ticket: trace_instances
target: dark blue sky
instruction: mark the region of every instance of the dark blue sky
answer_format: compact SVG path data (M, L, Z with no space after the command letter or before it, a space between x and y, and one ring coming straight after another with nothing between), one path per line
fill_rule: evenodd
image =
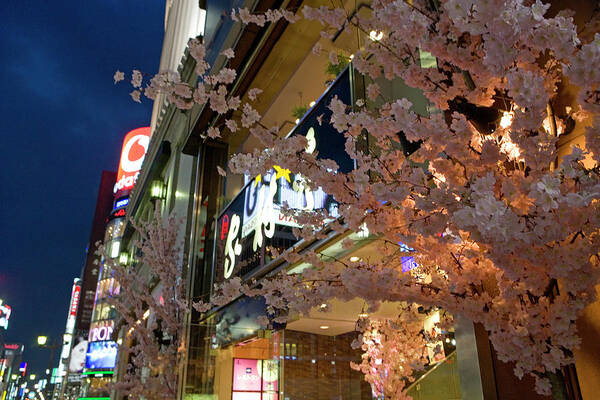
M51 1L3 0L0 20L0 161L0 297L14 309L5 339L25 344L25 359L39 375L47 367L49 352L35 348L35 339L39 333L59 338L64 330L72 281L80 272L84 262L101 171L116 170L123 137L130 129L150 124L151 103L146 99L141 106L130 99L128 85L113 85L112 76L116 69L130 72L132 68L154 73L158 67L163 36L164 0L91 0Z

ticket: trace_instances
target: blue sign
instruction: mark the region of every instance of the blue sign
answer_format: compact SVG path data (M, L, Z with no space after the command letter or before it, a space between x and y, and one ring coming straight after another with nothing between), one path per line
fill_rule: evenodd
M401 263L402 271L405 272L409 271L417 267L418 267L418 265L415 260L413 256L402 256L401 259Z
M116 366L116 362L118 346L116 342L112 341L99 341L97 342L90 342L88 348L85 365L86 369L112 369Z
M115 202L113 209L114 210L125 207L127 206L129 201L129 197L125 197L125 198L120 199Z

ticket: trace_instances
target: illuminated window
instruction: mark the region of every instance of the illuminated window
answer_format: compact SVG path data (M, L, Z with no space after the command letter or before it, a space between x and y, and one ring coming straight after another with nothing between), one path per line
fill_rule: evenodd
M110 254L111 258L116 258L119 256L120 246L120 241L116 240L117 241L113 241L111 245L111 250Z

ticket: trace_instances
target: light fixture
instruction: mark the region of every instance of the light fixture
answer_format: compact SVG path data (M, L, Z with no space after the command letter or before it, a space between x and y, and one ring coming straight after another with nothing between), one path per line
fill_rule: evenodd
M29 378L31 381L35 380L36 376L35 374L30 374Z
M353 256L348 259L352 262L357 262L361 260L361 258L357 256Z
M383 37L383 32L378 32L374 30L371 30L369 34L369 38L373 41L380 41Z
M295 124L298 124L300 121L301 120L297 118L295 121Z
M37 339L37 343L39 346L43 346L46 345L48 339L47 336L38 336Z
M499 123L500 127L500 128L505 129L509 128L512 124L514 117L514 112L510 111L504 111Z
M144 312L143 317L144 320L148 318L150 314L150 310L148 309Z
M367 304L365 303L362 308L360 313L358 315L359 318L363 319L368 317L368 313L366 312Z
M157 179L157 180L152 181L150 191L150 196L152 200L155 200L162 199L166 198L166 186L164 183L161 179Z
M324 330L329 329L329 326L325 325L321 325L320 327L319 325L319 328Z
M354 56L354 54L352 54L349 56L350 60L353 60Z
M11 376L11 380L17 380L18 376L17 374L12 374Z
M119 254L120 246L120 241L118 240L114 240L111 245L110 257L113 258L113 259L118 257L120 253Z
M452 339L451 342L454 347L456 344L456 340L454 339Z
M320 307L321 309L325 309L327 306L327 304L325 303L321 304Z
M309 103L309 107L312 107L316 104L315 101L312 101Z
M126 252L121 252L119 256L119 263L123 265L126 265L128 262L128 253Z

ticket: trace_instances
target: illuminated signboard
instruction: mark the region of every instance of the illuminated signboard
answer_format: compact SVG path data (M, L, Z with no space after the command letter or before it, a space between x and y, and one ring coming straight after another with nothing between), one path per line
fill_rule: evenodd
M71 353L69 364L69 373L78 373L82 372L84 367L87 353L88 343L83 337L76 337L74 343Z
M114 205L113 210L115 210L126 207L127 206L129 202L129 198L127 197L125 198L123 198L116 201Z
M125 217L126 213L125 207L120 209L118 209L112 212L109 217L109 220L112 220L116 218L120 218Z
M277 360L268 360L246 359L234 358L234 363L232 393L232 400L246 400L255 399L260 400L271 399L276 400L277 396L279 373L279 366Z
M72 293L69 308L69 313L67 319L66 330L64 331L68 334L72 334L74 330L75 323L79 302L81 291L81 281L79 278L75 278L74 283L72 287Z
M123 144L117 177L117 181L112 192L116 193L127 191L132 189L136 181L149 145L151 129L150 127L144 127L130 131L125 137Z
M337 204L332 197L319 188L312 189L305 185L301 175L275 165L269 173L251 180L219 216L216 229L216 262L214 272L214 283L220 283L234 276L243 276L269 262L271 258L268 248L275 248L282 251L294 245L298 240L293 234L292 229L299 226L294 217L286 216L280 211L286 202L290 208L300 210L326 210L332 218L337 216ZM332 114L328 106L335 95L346 104L351 103L349 70L347 69L336 81L295 128L292 134L306 136L308 140L307 152L318 152L318 158L335 160L341 172L350 172L354 167L354 162L345 151L345 137L327 122Z
M109 320L111 321L107 321L96 323L92 323L89 333L88 338L90 342L101 341L105 341L110 340L113 332L114 320Z
M112 341L100 341L98 342L89 342L88 348L86 356L85 367L87 369L113 369L116 364L118 346L116 342Z
M10 316L11 316L11 307L6 304L5 305L1 299L0 300L0 328L2 328L7 329Z
M418 267L418 265L415 260L413 256L402 256L401 259L401 263L402 271L405 272L409 271L417 267Z
M77 285L73 287L73 291L71 301L70 313L68 314L71 316L76 316L77 312L77 308L79 303L81 288L79 285Z

